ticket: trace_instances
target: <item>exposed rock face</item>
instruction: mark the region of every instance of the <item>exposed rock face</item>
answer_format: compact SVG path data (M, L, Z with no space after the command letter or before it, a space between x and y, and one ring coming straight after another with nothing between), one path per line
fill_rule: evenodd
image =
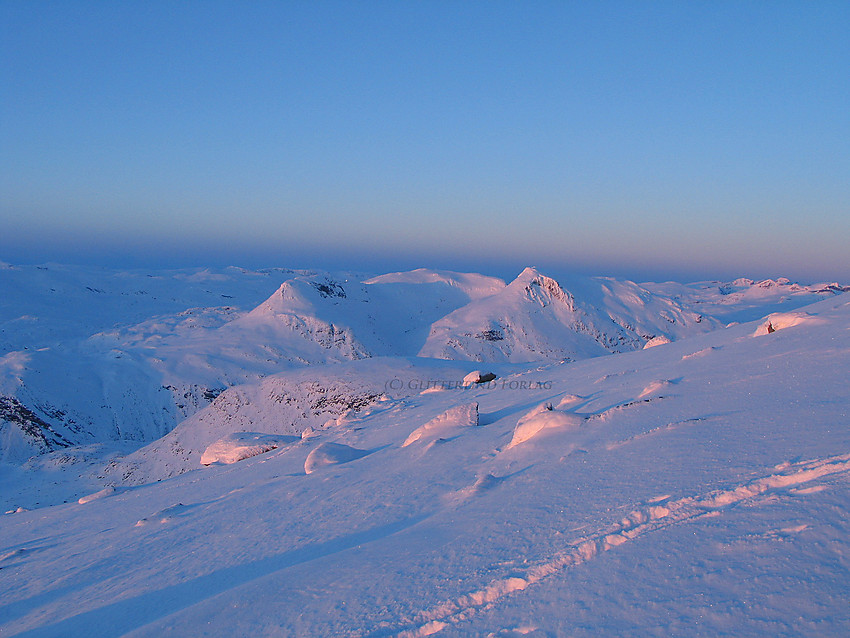
M462 387L469 387L478 384L488 383L496 379L497 375L492 372L481 372L480 370L476 370L471 372L465 376L462 382Z
M327 277L324 281L320 281L312 282L312 286L318 291L320 295L326 298L335 297L342 298L346 298L346 293L341 284Z
M1 449L3 461L18 461L27 458L34 450L38 453L44 453L72 445L70 441L55 431L50 424L24 405L16 397L0 396L0 438L3 444Z
M545 307L554 302L561 302L569 311L575 311L575 299L569 292L563 290L558 282L553 278L543 275L531 267L525 269L509 287L523 285L527 299L539 303Z

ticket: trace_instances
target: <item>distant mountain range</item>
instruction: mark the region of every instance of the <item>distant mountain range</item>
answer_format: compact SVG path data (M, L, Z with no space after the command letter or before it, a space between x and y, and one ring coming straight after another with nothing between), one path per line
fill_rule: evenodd
M776 310L791 310L850 289L833 283L804 286L785 280L643 284L608 278L573 277L560 282L530 267L509 283L483 275L421 269L377 276L278 269L255 271L241 269L126 272L56 265L0 267L0 459L18 464L31 456L75 445L116 441L152 442L174 431L162 444L185 439L186 427L174 430L185 419L211 419L198 414L230 387L245 386L217 403L219 412L237 396L284 397L294 411L285 430L292 434L380 400L383 388L360 387L346 376L344 362L390 357L423 363L438 359L456 363L453 374L471 370L469 362L490 365L567 362L643 348L648 342L669 341L718 329L728 323L752 320ZM323 365L323 390L304 391L308 368ZM315 406L318 397L328 395L328 385L338 388L337 401ZM288 388L287 374L301 374L299 389Z

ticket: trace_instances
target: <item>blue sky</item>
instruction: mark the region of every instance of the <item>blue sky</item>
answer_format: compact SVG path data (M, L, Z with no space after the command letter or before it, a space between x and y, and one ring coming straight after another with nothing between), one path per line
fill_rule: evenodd
M507 278L529 263L546 269L653 279L725 278L738 275L850 280L850 75L850 2L43 2L3 0L0 11L0 259L16 263L60 261L124 266L243 265L392 270L425 266L492 272Z

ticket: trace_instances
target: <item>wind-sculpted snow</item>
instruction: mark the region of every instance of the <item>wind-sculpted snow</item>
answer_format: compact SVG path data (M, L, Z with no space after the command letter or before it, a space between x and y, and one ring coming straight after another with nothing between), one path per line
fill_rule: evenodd
M652 338L645 343L644 347L645 349L662 345L664 345L671 342L670 338L664 335L660 335Z
M513 447L532 439L544 430L554 428L579 428L585 423L585 416L565 411L554 409L551 404L541 404L519 419L508 447Z
M237 432L225 436L211 444L204 451L199 462L203 465L209 465L213 463L231 464L269 451L290 445L295 442L301 440L301 436L285 435L274 435L252 432Z
M79 498L77 502L82 505L104 498L110 497L116 494L118 491L115 487L109 486L96 492Z
M474 370L466 375L463 379L462 384L463 387L470 387L476 384L488 383L494 381L497 377L496 373L488 372L483 372L479 370Z
M786 312L784 313L772 313L767 318L757 329L754 333L754 336L760 336L768 334L805 323L819 320L815 317L810 316L807 312Z
M281 372L257 382L229 388L166 437L113 465L107 479L116 489L86 484L71 498L72 474L0 466L4 488L0 547L0 634L48 636L176 635L439 636L843 635L850 621L846 556L850 555L850 430L849 425L850 299L833 296L804 309L809 320L765 336L752 337L762 320L674 341L664 346L568 363L492 364L496 382L463 386L472 364L436 360L376 358ZM300 438L237 463L200 466L200 457L210 444L239 431ZM47 507L22 500L19 485L36 481L53 490L64 480L68 503ZM441 392L421 393L422 380L454 379ZM520 422L533 434L512 446ZM328 282L329 298L343 299Z
M310 474L327 466L347 463L363 457L371 453L367 450L364 450L338 443L328 442L323 442L313 449L308 455L305 461L304 470L305 474Z
M456 428L479 426L478 402L460 405L452 408L432 419L412 432L405 440L401 447L405 447L423 439L444 435Z

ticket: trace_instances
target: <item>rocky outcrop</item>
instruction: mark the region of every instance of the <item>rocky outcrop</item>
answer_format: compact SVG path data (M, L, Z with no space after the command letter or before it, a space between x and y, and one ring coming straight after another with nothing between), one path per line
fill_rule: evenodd
M24 460L34 453L44 453L69 446L73 443L55 431L49 423L23 404L16 397L0 396L0 439L4 443L0 449L3 461L19 461Z

